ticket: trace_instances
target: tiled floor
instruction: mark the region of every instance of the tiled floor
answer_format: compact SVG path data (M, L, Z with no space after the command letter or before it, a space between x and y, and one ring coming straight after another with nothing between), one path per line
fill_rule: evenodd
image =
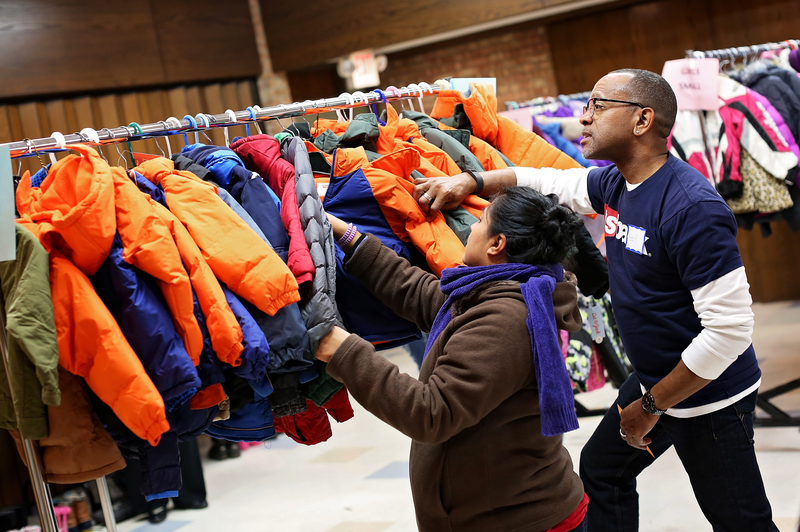
M142 520L130 520L118 525L119 532L201 532L278 530L285 532L403 532L416 530L407 472L409 439L379 421L353 402L356 416L347 422L333 427L334 435L328 442L312 447L299 446L283 436L265 445L244 450L240 459L204 463L209 508L196 511L171 511L165 524L153 526ZM703 532L711 530L694 499L689 482L674 451L670 451L640 476L641 530L649 532ZM795 532L800 511L800 432L795 428L761 428L756 430L756 450L777 525L781 532ZM755 305L756 325L754 342L763 370L763 390L800 377L800 302ZM576 463L582 446L591 434L600 418L581 418L581 429L566 435L565 443ZM614 396L614 390L605 389L580 397L588 407L608 406ZM416 366L403 349L395 349L385 354L404 371L416 375ZM778 406L800 414L800 390L775 400Z

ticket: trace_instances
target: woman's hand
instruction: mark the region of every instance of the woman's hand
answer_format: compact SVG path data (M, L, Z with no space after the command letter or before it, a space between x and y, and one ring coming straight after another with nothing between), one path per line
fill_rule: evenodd
M334 354L346 339L349 337L350 333L339 327L335 326L330 333L321 339L315 356L319 360L328 363Z

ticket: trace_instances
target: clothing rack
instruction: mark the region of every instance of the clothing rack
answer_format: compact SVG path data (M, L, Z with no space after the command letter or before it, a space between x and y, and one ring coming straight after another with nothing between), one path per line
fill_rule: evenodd
M531 107L553 103L557 103L572 100L587 100L591 94L591 91L584 91L586 92L575 93L567 95L560 95L557 97L537 97L523 102L511 101L507 101L505 102L507 110Z
M757 398L757 406L765 412L769 417L759 416L754 416L754 427L800 427L800 417L792 416L771 402L773 398L800 388L800 378L765 391L759 391ZM769 51L782 50L787 48L796 49L800 47L800 40L794 39L790 39L779 42L773 42L754 45L704 51L686 50L686 58L714 58L724 60L732 64L737 58L746 59ZM705 128L702 133L705 139Z
M248 124L266 120L297 117L407 99L416 97L421 100L425 94L432 95L443 89L440 85L421 82L400 88L390 87L385 90L377 89L366 94L362 92L344 93L337 97L262 108L254 104L243 111L228 110L222 114L213 115L200 113L195 116L188 115L181 119L173 117L154 123L140 125L135 123L110 129L105 127L99 131L86 127L78 133L63 135L55 132L51 137L32 139L8 143L11 158L19 158L67 150L74 144L102 145L225 127ZM30 440L23 440L23 447L35 496L42 532L59 532L55 516L53 500L48 486L44 479L41 457ZM100 477L96 482L105 521L108 532L116 532L116 523L110 495L105 477ZM8 374L9 359L4 318L0 313L0 351Z
M800 40L791 39L780 42L774 42L748 46L726 48L706 51L686 50L686 58L706 58L727 59L731 62L737 58L746 58L753 55L759 55L764 52L789 48L795 49L800 47Z
M357 91L351 94L344 93L335 98L320 99L263 108L255 105L241 111L228 110L224 113L215 115L200 113L195 116L187 115L181 119L171 117L158 122L140 125L135 123L110 129L105 127L97 131L91 128L85 128L77 133L63 135L56 133L49 137L19 141L8 143L12 159L37 155L41 152L63 151L73 144L85 144L95 146L184 133L216 128L223 128L268 120L295 117L349 109L370 105L413 98L421 99L425 94L434 95L444 88L437 84L432 85L423 82L400 88L390 87L385 90L376 89L368 93Z
M36 503L41 528L43 532L59 532L54 510L54 505L48 484L44 481L43 472L43 467L40 454L35 448L31 440L22 439L22 444ZM96 482L105 521L108 532L116 532L116 523L107 483L105 477L100 477ZM0 312L0 349L7 377L10 379L8 346L7 341L4 316ZM9 380L9 388L13 399L14 389Z

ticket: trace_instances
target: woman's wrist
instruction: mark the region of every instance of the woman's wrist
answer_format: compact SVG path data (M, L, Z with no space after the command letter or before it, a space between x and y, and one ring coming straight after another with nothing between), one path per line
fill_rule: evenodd
M349 253L359 240L361 234L353 223L349 223L339 237L335 239L338 246L347 254Z

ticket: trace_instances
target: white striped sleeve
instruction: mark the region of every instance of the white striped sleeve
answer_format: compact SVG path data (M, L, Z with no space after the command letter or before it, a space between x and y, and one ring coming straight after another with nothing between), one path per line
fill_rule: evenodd
M752 301L745 271L743 266L701 287L691 291L695 310L700 318L703 330L682 353L682 360L691 371L702 378L713 380L720 376L751 344L754 321L754 315L751 308Z
M518 185L532 188L545 194L556 194L559 198L560 203L581 214L594 214L595 212L588 194L588 175L591 168L576 168L563 170L552 168L511 167L516 175Z

